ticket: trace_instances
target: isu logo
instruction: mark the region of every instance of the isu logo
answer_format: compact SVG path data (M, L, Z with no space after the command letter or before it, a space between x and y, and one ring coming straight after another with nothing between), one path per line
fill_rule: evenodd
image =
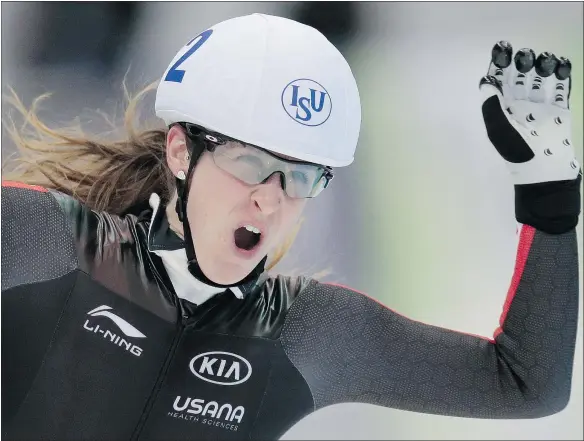
M294 121L307 126L318 126L327 121L330 116L332 109L332 104L330 96L327 90L319 83L310 79L298 79L289 83L283 90L281 100L285 111Z
M230 386L241 384L248 380L252 373L252 369L251 364L244 358L234 353L213 351L200 354L194 357L190 362L189 366L192 373L202 380L214 384Z

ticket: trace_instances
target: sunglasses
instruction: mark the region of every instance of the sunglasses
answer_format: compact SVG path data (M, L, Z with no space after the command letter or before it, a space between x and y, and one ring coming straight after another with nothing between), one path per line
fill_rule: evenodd
M187 135L191 141L196 142L201 139L205 142L205 149L211 153L213 161L219 168L245 183L251 185L255 185L265 183L275 174L279 175L282 188L289 197L298 199L315 197L327 188L333 177L332 169L326 166L282 158L262 148L249 144L218 134L211 133L199 126L189 123L179 123L185 130Z

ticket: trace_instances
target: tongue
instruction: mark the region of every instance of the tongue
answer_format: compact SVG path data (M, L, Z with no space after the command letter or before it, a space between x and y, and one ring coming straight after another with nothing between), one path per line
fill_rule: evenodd
M250 250L254 248L258 243L261 235L249 231L243 227L236 229L234 237L235 237L235 243L237 247L246 250Z

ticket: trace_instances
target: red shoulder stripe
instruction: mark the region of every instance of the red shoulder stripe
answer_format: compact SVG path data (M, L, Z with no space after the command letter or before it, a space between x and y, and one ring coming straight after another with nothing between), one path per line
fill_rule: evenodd
M2 181L2 187L7 187L20 188L32 190L40 192L47 192L49 191L45 188L40 186L35 185L31 185L20 182L12 181Z

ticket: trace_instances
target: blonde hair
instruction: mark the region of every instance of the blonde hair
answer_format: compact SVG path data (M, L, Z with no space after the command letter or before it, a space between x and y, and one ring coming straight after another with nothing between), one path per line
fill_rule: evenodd
M91 209L121 216L133 213L148 203L150 195L155 191L165 204L170 201L175 191L174 177L166 162L166 126L138 129L135 122L139 116L139 105L145 96L157 86L156 81L132 96L123 84L125 104L123 123L124 134L121 139L109 141L105 136L89 136L83 130L80 123L57 129L50 128L38 116L40 104L51 95L45 94L36 98L28 110L12 88L6 99L9 108L13 108L24 121L18 126L11 115L3 119L4 127L17 149L17 154L2 165L4 180L18 181L31 185L37 185L70 195ZM300 228L299 223L286 240L275 251L266 265L266 270L271 270L286 254L292 245ZM106 114L98 112L115 132L117 128L113 119Z

